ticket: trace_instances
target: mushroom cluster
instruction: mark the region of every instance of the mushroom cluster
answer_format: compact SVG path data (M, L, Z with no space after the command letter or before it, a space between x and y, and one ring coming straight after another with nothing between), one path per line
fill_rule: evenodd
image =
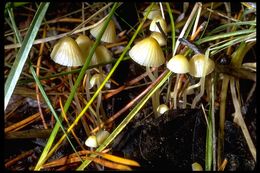
M143 66L145 66L148 73L148 75L152 81L155 81L158 75L158 69L155 70L154 75L150 70L151 67L158 67L165 63L165 59L164 54L161 47L166 45L166 38L162 35L165 35L167 26L165 20L162 18L161 13L159 6L156 3L152 8L150 12L147 17L148 19L152 20L149 29L152 33L147 37L138 42L131 48L129 52L129 56L137 63ZM160 116L160 115L157 111L157 107L160 105L159 100L159 91L156 91L152 97L153 110L156 117ZM150 7L149 5L144 11L143 16L147 15L148 10ZM159 25L161 29L158 28L158 24ZM161 32L162 30L163 34Z
M183 74L188 73L192 76L197 78L201 78L200 82L187 88L187 89L184 94L190 90L201 85L203 81L204 77L211 73L214 70L215 66L214 61L213 61L210 59L205 57L205 55L201 54L195 54L188 62L188 59L184 56L179 54L172 57L167 64L167 68L173 72L177 74L177 77L173 94L174 100L174 107L176 110L177 106L177 85L179 78L179 74ZM197 101L197 99L193 99L196 101Z

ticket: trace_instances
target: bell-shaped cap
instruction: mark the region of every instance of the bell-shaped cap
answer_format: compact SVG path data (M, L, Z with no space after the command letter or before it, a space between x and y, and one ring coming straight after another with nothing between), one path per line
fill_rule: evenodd
M91 65L97 65L95 64L105 63L109 62L113 60L112 56L108 49L104 46L102 45L100 45L96 48L95 53L95 57L94 55L91 61Z
M103 76L101 74L98 73L94 74L90 79L90 83L89 81L90 84L89 89L93 88L93 87L99 83L100 84L101 84L103 80Z
M59 64L70 67L71 66L81 66L83 65L85 61L84 61L82 53L78 45L75 40L69 37L64 37L57 42L52 51L50 56L52 60Z
M89 37L85 35L81 35L83 34L79 35L75 41L76 41L82 53L84 59L85 61L89 53L90 49L93 44L93 41L89 39Z
M185 56L180 54L173 56L169 61L167 64L167 68L171 71L178 74L183 74L189 72L189 62Z
M155 40L156 38L156 40L159 44L161 46L165 46L167 42L166 41L166 40L162 34L158 32L152 32L151 37L153 37Z
M89 136L85 142L85 145L89 147L94 148L98 147L97 139L96 136L92 135L90 136Z
M165 112L169 110L169 107L167 105L163 104L159 105L157 108L157 112L161 115L165 113Z
M101 37L101 41L109 43L112 43L116 41L116 34L115 25L113 21L114 20L110 20L110 21L106 29L103 34L102 39ZM103 26L105 21L102 22L90 30L91 35L96 38L100 32Z
M110 134L109 132L105 130L100 130L102 131L97 132L96 136L98 145L101 145L106 139Z
M164 63L165 62L165 58L162 50L159 44L155 39L151 37L148 37L140 41L133 46L129 52L129 56L136 62L141 65L148 67L158 67Z
M150 25L149 30L153 32L161 32L156 23L159 22L160 25L165 34L167 34L167 26L166 21L160 16L156 16L158 17L155 17L152 21Z
M147 17L147 18L151 20L158 16L161 16L161 14L159 6L156 4L154 4L150 12ZM144 16L147 14L148 10L152 4L150 5L144 10L143 15Z
M195 77L199 77L197 78L203 77L203 72L205 66L205 76L209 74L213 71L215 67L215 63L209 57L208 59L202 54L196 54L190 59L189 64L190 69L189 74ZM206 61L206 59L207 60L207 64Z

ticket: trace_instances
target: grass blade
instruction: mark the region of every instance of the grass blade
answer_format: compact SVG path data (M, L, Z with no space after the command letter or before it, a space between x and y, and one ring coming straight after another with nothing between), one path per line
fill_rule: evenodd
M20 48L16 58L9 74L5 83L5 89L4 94L5 92L4 105L4 110L5 110L7 106L15 87L27 58L39 29L42 21L48 8L49 4L50 3L41 3L34 17L27 34L24 40L21 48Z
M48 106L55 118L57 122L61 128L63 132L66 136L66 137L68 140L74 151L80 159L80 157L78 153L68 136L66 132L64 127L63 126L61 121L55 111L54 108L53 108L51 103L41 84L39 79L38 78L34 69L33 68L31 62L30 65L30 70L39 88L44 99ZM49 145L48 143L46 144ZM51 146L47 146L49 147Z

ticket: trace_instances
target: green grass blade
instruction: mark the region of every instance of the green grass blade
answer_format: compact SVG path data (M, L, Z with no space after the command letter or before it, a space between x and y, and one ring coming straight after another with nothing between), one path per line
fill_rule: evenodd
M4 108L5 110L7 106L15 87L27 58L39 29L42 21L48 8L49 4L50 3L41 3L34 17L26 36L25 37L22 46L19 50L16 58L9 74L5 83L5 89L4 94L5 92L4 104Z
M256 26L256 20L252 20L254 21L245 21L233 23L230 23L222 25L216 28L209 33L207 34L209 35L213 35L215 33L223 31L227 29L228 27L235 26L247 25Z
M173 17L169 3L166 3L166 5L170 19L171 24L172 38L172 52L174 52L175 46L175 41L176 43L175 38L175 26Z
M57 122L58 123L69 142L72 148L79 158L81 159L81 158L77 151L75 147L72 143L68 136L64 127L62 124L62 123L55 111L49 99L42 86L40 81L37 76L35 70L34 70L32 65L30 62L30 70L41 93L45 101L55 118ZM49 145L48 147L50 147Z
M105 149L105 147L109 145L116 137L125 127L134 117L139 111L146 103L150 98L164 83L169 77L172 73L171 71L167 70L162 74L161 73L161 77L158 83L154 87L154 88L149 91L144 97L133 109L126 117L116 128L103 143L99 147L99 148L95 151L100 152ZM78 170L82 170L92 162L91 160L86 160L76 169ZM97 155L93 154L89 157L97 157L95 156Z
M13 10L8 8L7 10L10 20L11 20L12 28L15 34L17 39L20 44L22 43L22 38L18 29L15 22L14 17Z
M23 6L29 3L30 2L9 2L5 4L5 6L4 15L7 16L8 10L12 8L17 8L15 7Z
M211 111L211 107L209 110L208 121L208 123L206 135L206 143L205 160L205 171L210 171L212 167L213 155L213 149L212 128L212 124Z
M244 30L241 30L233 32L226 33L222 34L215 35L213 36L209 36L201 39L195 42L195 43L199 45L200 44L211 41L219 39L221 39L229 37L241 35L246 34L244 35L249 34L257 31L255 30L257 29L248 29Z

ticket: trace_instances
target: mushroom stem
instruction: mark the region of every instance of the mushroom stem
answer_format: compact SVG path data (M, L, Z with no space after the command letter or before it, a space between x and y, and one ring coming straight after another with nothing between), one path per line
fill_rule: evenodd
M174 87L174 91L173 95L174 99L174 105L173 103L174 109L177 109L177 100L178 86L177 88L179 80L180 76L181 75L177 74L176 79L176 81Z
M85 118L84 116L81 120L82 124L87 135L91 134L90 133L90 129L89 129ZM77 93L76 93L74 97L76 103L76 107L79 113L80 111L81 113L82 109L80 105L79 100ZM68 74L69 84L71 89L73 86L72 75L70 74ZM67 67L67 71L69 72L71 71L71 67Z
M102 95L101 90L99 94L101 95L97 97L100 97L100 108L101 114L104 116L102 117L106 117L106 116L103 105L101 101L102 101ZM99 73L100 73L102 77L106 77L106 76L102 70L102 66L99 66ZM99 86L97 87L99 87L101 83L99 81Z
M195 108L195 107L197 103L203 95L204 93L205 78L205 76L203 77L201 77L200 82L197 84L201 86L200 92L194 99L191 106L192 109Z
M100 126L102 122L100 116L99 108L102 106L100 106L101 104L102 95L101 90L98 95L96 108L96 112L98 123L97 123L99 128L102 128ZM97 80L97 88L101 87L100 86L100 82L101 81Z
M187 99L187 92L186 88L183 92L183 97L182 95L183 99L183 107L181 108L186 109Z
M157 109L160 104L159 95L159 90L156 90L154 94L152 96L152 101L153 111L155 115L155 117L159 117L161 115L157 113ZM158 69L157 69L153 72L155 72L155 77L151 71L150 67L147 66L146 69L147 72L149 77L152 81L153 83L156 79L156 76L158 76Z

